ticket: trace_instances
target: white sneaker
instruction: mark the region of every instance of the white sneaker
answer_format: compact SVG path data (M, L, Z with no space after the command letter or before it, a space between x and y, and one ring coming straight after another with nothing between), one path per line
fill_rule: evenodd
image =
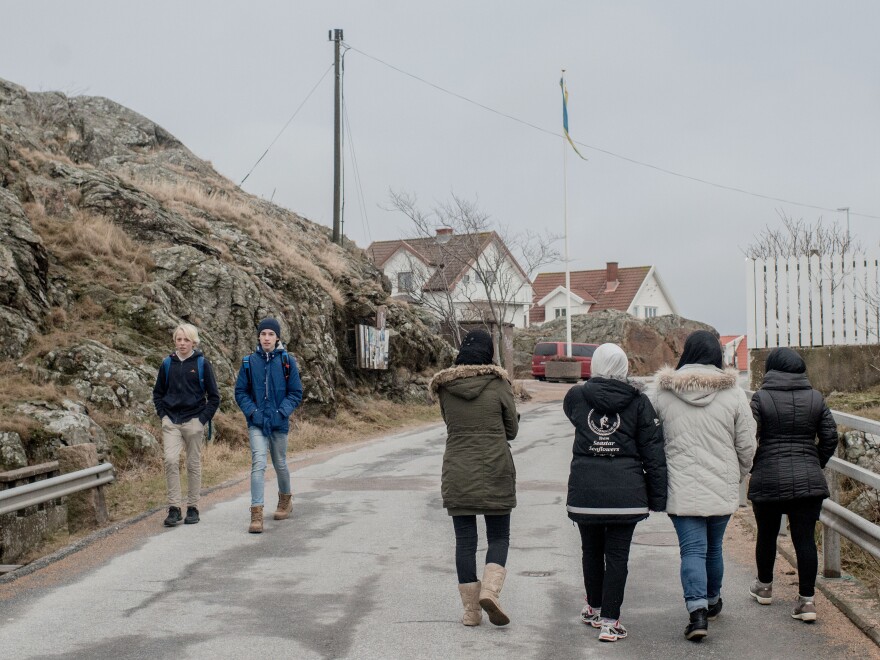
M581 612L581 619L584 624L591 625L595 628L601 628L601 622L600 609L593 609L587 602Z
M598 639L603 642L615 642L620 639L623 639L627 637L627 632L626 630L619 620L615 621L610 621L604 618L601 622L601 630Z

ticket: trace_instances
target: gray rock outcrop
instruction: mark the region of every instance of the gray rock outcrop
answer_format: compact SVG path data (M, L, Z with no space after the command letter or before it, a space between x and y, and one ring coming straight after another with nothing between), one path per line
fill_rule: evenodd
M661 316L648 319L638 319L624 312L610 309L598 312L571 316L572 341L576 343L600 343L612 342L621 346L629 357L631 374L642 376L651 375L665 364L675 364L681 354L687 336L697 330L707 330L717 335L717 331L707 324L672 315ZM535 344L540 341L566 341L566 323L564 319L558 319L548 323L516 332L514 338L515 361L517 374L526 377L530 374L532 356Z
M153 443L131 430L155 424L150 393L162 358L173 349L170 333L182 321L199 326L203 349L215 367L226 412L235 411L231 388L243 356L256 346L255 322L268 314L281 319L282 337L299 362L305 390L304 415L331 415L364 388L395 399L424 397L423 371L447 365L452 351L416 311L390 300L387 280L354 244L333 245L329 229L242 191L157 124L107 99L30 92L0 79L0 365L19 376L0 405L0 434L11 417L25 415L42 428L21 442L30 458L48 454L32 446L31 440L48 446L93 441L104 455L115 442L143 450ZM384 373L356 369L353 325L372 321L379 305L386 305L391 339L390 369ZM24 391L43 387L34 397Z

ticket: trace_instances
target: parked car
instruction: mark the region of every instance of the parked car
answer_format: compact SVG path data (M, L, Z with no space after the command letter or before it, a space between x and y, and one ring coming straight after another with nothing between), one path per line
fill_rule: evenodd
M532 361L532 377L538 380L545 380L545 363L550 359L556 356L565 356L567 342L540 342L535 345ZM591 363L592 355L599 344L572 343L572 356L581 364L581 378L586 381L591 375Z

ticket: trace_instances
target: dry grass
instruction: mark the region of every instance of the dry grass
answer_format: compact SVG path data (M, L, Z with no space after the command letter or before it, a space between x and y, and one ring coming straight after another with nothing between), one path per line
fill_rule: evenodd
M297 233L288 229L282 224L254 211L246 200L237 196L234 188L207 187L197 182L171 182L135 178L127 180L131 185L139 188L181 213L195 227L207 233L209 226L205 219L195 216L186 206L193 207L215 217L235 223L241 227L265 250L267 255L276 255L280 261L277 265L280 269L290 269L300 273L320 286L338 306L344 306L345 299L331 278L339 277L347 271L347 260L330 244L326 250L318 250L315 255L301 249L302 239ZM272 256L267 256L267 261L272 266Z
M240 221L248 218L251 214L251 210L248 204L240 199L236 199L224 190L210 190L196 182L188 182L184 183L143 179L138 179L129 182L134 186L143 190L158 200L168 203L178 202L195 207L217 217L234 221Z
M868 389L856 392L832 392L826 399L830 408L859 415L871 419L880 420L880 386L875 386Z
M125 281L141 283L148 281L148 273L154 265L147 250L130 239L123 230L103 216L93 215L80 211L75 211L71 219L50 218L41 203L27 203L25 207L26 214L35 230L42 238L47 248L60 263L92 281L96 280L118 292Z

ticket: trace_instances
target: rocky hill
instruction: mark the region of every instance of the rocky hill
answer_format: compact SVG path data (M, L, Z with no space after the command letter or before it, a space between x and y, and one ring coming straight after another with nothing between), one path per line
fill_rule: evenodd
M641 376L651 375L665 364L675 365L682 352L687 336L697 330L708 330L717 335L717 331L709 325L674 315L668 315L645 319L638 319L624 312L610 309L598 312L571 316L572 341L578 343L615 343L621 346L629 357L631 374ZM563 318L545 324L517 332L514 339L515 364L518 374L527 377L531 372L531 360L535 344L539 341L566 341L566 323Z
M243 192L156 123L105 98L29 92L0 79L0 471L51 458L55 446L95 440L101 451L121 457L157 444L151 391L159 363L173 348L169 332L180 322L190 322L201 328L203 349L216 367L225 402L217 421L220 437L243 433L243 422L235 413L231 387L241 359L256 344L255 321L270 314L281 319L283 337L300 363L305 390L304 415L332 415L339 406L356 405L367 394L407 399L424 395L421 372L449 362L452 351L419 312L389 299L390 285L354 244L332 245L329 230L287 210ZM366 372L355 368L352 326L373 320L378 305L387 305L391 340L391 368L386 372Z

